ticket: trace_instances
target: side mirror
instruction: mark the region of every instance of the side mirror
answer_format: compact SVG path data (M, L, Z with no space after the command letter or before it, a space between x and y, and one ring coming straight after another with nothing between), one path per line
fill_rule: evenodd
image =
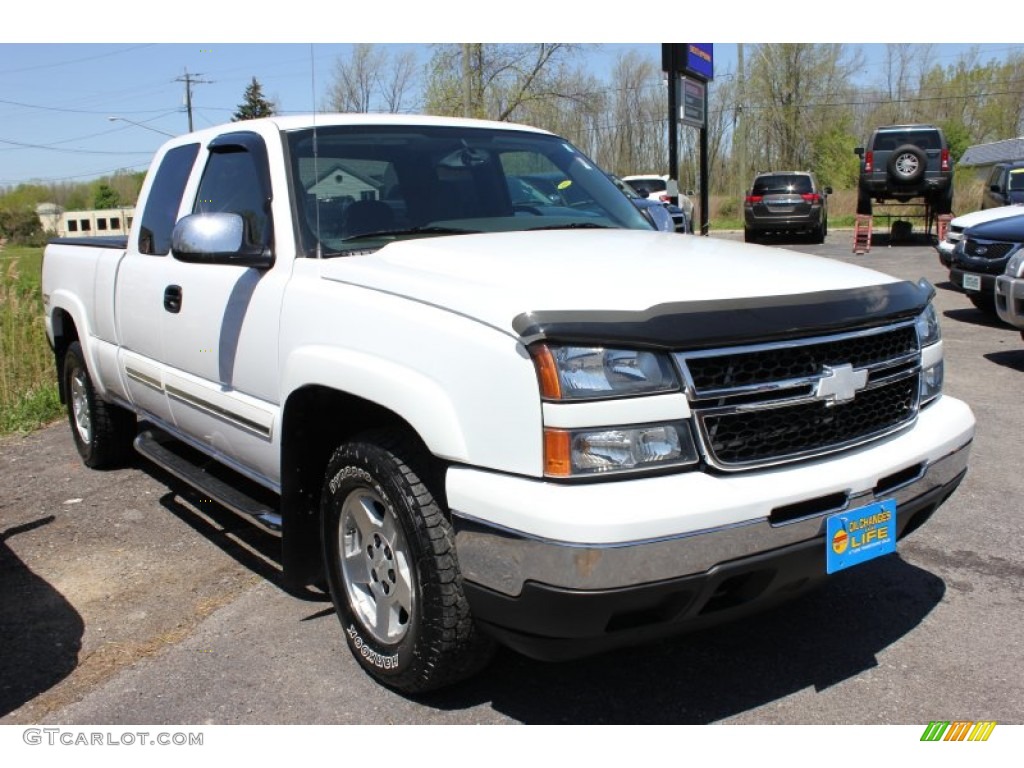
M859 156L863 156L864 152L864 148L862 147L855 147L853 151L854 153L855 154Z
M827 195L832 195L833 193L833 188L830 186L826 186L824 189L824 194Z
M178 221L172 232L171 252L174 258L189 263L219 264L252 267L263 269L271 267L275 258L269 249L247 243L245 221L242 216L234 213L217 212L191 214Z

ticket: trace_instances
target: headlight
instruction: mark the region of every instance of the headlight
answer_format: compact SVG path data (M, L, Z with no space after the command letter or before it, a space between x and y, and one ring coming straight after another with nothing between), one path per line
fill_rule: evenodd
M1022 277L1021 271L1024 264L1024 249L1021 249L1013 256L1008 261L1004 273L1005 275L1016 278Z
M685 423L632 426L623 426L566 430L549 428L545 430L545 474L554 477L569 477L614 472L635 471L694 464L699 460L689 428Z
M916 318L916 329L922 353L922 368L919 389L919 400L922 407L939 396L942 391L944 376L944 365L942 357L942 347L937 345L941 340L941 332L936 312L933 306L930 302L927 308Z
M646 395L674 391L680 387L669 357L654 352L579 346L560 346L541 344L531 349L543 397L550 400L572 400Z
M916 318L916 327L919 343L922 348L938 342L941 338L941 332L936 312L933 305L929 303L925 310Z

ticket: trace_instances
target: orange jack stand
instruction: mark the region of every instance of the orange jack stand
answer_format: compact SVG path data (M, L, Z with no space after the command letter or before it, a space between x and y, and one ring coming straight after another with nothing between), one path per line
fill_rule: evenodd
M855 223L853 253L862 254L869 252L871 247L872 225L872 217L868 215L857 215Z

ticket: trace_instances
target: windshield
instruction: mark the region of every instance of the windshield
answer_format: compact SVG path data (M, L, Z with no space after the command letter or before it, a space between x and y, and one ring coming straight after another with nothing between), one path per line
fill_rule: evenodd
M752 195L802 194L814 192L810 177L805 174L772 174L774 175L757 177L753 183Z
M300 202L299 233L305 255L332 256L378 248L396 240L415 237L562 228L627 228L651 230L652 225L590 160L562 138L516 130L438 126L358 126L317 127L298 131L288 134L295 198Z

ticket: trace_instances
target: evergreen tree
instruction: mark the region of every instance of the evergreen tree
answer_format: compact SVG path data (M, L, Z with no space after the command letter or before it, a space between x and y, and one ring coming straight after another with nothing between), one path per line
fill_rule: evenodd
M119 193L105 182L100 182L97 187L95 192L93 205L95 209L100 210L112 209L117 208L120 204L120 197Z
M254 76L251 82L246 88L244 95L244 100L232 117L232 122L271 116L275 114L275 105L263 96L262 87Z

